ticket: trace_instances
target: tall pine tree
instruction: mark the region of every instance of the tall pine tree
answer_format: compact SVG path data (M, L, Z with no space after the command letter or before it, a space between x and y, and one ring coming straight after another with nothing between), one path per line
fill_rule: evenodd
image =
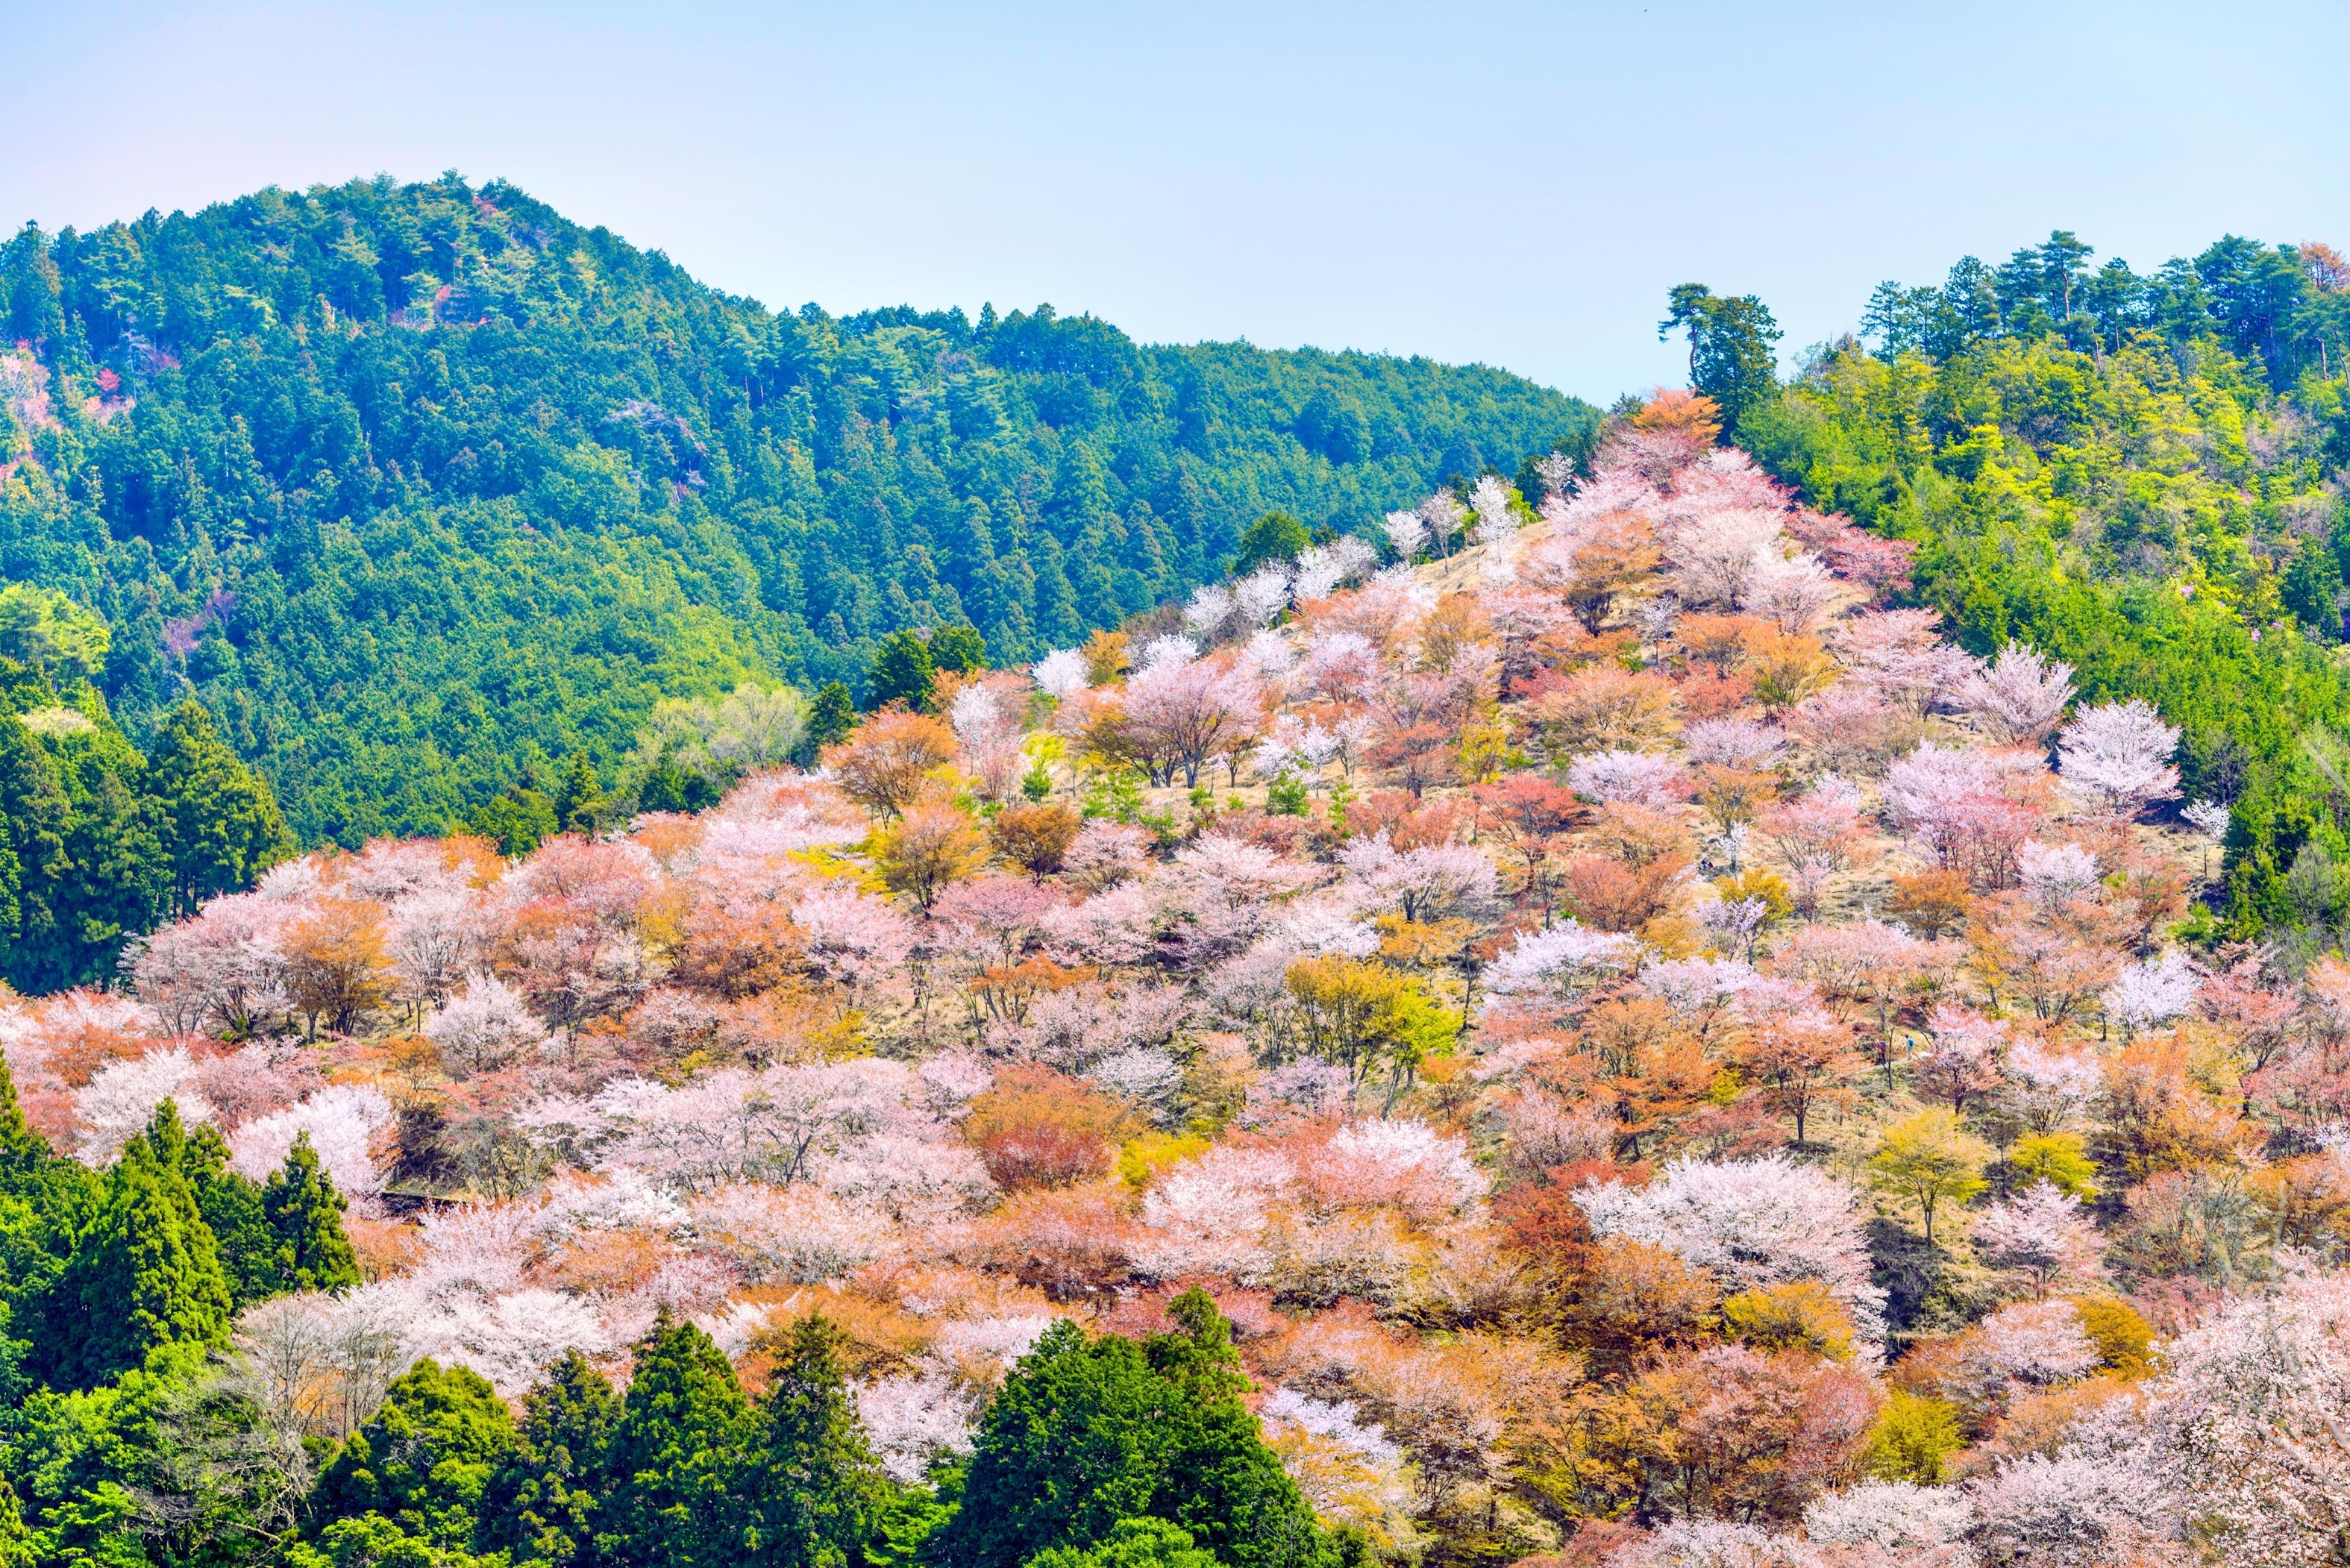
M192 699L181 701L166 720L149 766L149 785L158 805L158 831L176 911L190 914L204 898L242 887L293 847L268 784L251 772L222 740L209 712Z
M596 1517L608 1486L608 1452L622 1406L607 1379L576 1350L568 1352L527 1398L520 1441L494 1479L484 1500L479 1544L484 1552L504 1551L516 1563L544 1563L552 1568L580 1568L590 1561Z
M272 1175L260 1195L260 1208L271 1238L276 1289L286 1291L337 1291L360 1282L357 1259L342 1221L346 1202L325 1172L307 1131L297 1136L281 1169Z

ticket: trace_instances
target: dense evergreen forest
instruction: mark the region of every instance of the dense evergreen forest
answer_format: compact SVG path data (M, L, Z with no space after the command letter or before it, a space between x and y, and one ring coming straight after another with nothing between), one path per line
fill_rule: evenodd
M1588 441L1596 410L1497 370L1348 354L1139 346L1107 323L1053 312L780 314L702 286L661 255L574 224L506 184L371 181L47 235L29 226L0 248L0 576L64 591L112 633L93 682L133 742L147 744L191 695L272 784L289 827L307 845L457 825L510 785L545 786L577 751L610 775L659 697L720 693L744 680L860 681L879 639L900 628L972 627L998 661L1035 657L1217 577L1243 526L1271 509L1338 533L1364 526L1438 483Z

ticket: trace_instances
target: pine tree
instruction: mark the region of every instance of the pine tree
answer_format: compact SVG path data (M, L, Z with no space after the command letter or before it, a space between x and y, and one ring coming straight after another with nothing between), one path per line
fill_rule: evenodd
M194 1196L200 1214L213 1233L222 1269L231 1286L233 1306L238 1308L280 1293L285 1288L277 1270L276 1239L264 1210L260 1186L228 1168L228 1148L217 1130L204 1125L187 1137L175 1160Z
M1145 1347L1153 1367L1180 1391L1169 1435L1169 1452L1151 1513L1185 1527L1198 1544L1236 1568L1300 1568L1322 1560L1328 1549L1310 1506L1262 1437L1262 1425L1240 1399L1247 1385L1232 1345L1230 1326L1207 1293L1194 1288L1173 1299L1167 1311L1178 1332L1152 1336Z
M5 1476L0 1474L0 1568L34 1568L37 1561L33 1540L24 1522L18 1496Z
M752 1527L750 1561L772 1568L843 1568L860 1562L890 1500L890 1486L872 1453L842 1371L839 1331L818 1314L797 1323L760 1409L759 1444L748 1484Z
M610 1449L611 1490L598 1525L597 1552L611 1568L729 1568L743 1558L744 1530L738 1489L753 1418L726 1355L697 1326L675 1320L664 1309L639 1350L632 1381Z
M597 1512L608 1488L608 1450L623 1407L607 1379L576 1350L567 1353L527 1398L520 1441L492 1482L484 1499L478 1545L483 1552L505 1551L513 1561L570 1568L588 1561Z
M11 1167L37 1160L48 1153L47 1146L31 1129L25 1117L17 1091L5 1054L0 1053L0 1163Z
M36 737L14 720L0 725L0 828L5 828L5 853L0 853L0 974L23 990L53 989L58 983L60 930L56 901L70 867L65 842L71 811L56 769Z
M1229 1327L1206 1294L1193 1290L1170 1304L1178 1330L1141 1343L1114 1335L1089 1341L1073 1324L1055 1324L1006 1380L981 1423L959 1512L941 1535L941 1557L961 1568L1015 1568L1056 1547L1085 1552L1111 1539L1124 1521L1149 1518L1176 1524L1221 1561L1251 1568L1326 1568L1335 1551L1240 1398L1247 1385L1230 1344Z
M1091 1342L1075 1323L1058 1320L1013 1371L983 1416L967 1476L962 1507L939 1538L941 1558L958 1568L1016 1568L1042 1552L1059 1546L1087 1547L1107 1538L1119 1520L1149 1514L1166 1456L1164 1427L1172 1389L1152 1371L1139 1344L1116 1335Z
M218 1342L226 1334L232 1297L213 1241L178 1162L185 1143L175 1108L167 1099L148 1131L130 1139L109 1177L106 1204L88 1231L81 1236L48 1302L44 1344L55 1385L86 1388L140 1364L151 1351L170 1344Z
M337 1291L359 1282L359 1265L341 1218L347 1204L326 1174L307 1132L298 1134L281 1169L272 1175L260 1195L260 1207L272 1239L276 1288L286 1291Z

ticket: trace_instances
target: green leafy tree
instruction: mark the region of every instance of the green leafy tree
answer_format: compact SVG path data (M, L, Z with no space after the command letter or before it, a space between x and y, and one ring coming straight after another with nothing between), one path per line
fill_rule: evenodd
M697 1326L671 1318L664 1310L637 1354L634 1374L608 1454L611 1487L598 1522L597 1554L615 1568L726 1568L743 1561L746 1534L741 1487L746 1449L755 1429L750 1409L725 1355Z
M204 899L244 886L270 865L292 852L293 843L267 784L251 772L223 742L208 711L188 699L171 710L150 763L150 786L157 803L159 839L170 878L175 913L189 914Z
M96 680L104 670L111 635L104 618L55 589L21 582L0 587L0 653L41 670L60 685Z
M941 626L931 632L927 647L933 670L942 672L968 673L987 668L987 653L984 637L976 628L958 625Z
M2280 597L2314 638L2324 642L2338 639L2342 627L2341 603L2344 588L2341 568L2331 547L2316 540L2303 540L2296 550L2279 583Z
M554 800L529 784L514 784L478 808L468 824L473 832L497 844L504 854L515 857L524 856L558 831ZM681 806L649 806L645 809L684 809Z
M1245 576L1269 561L1292 561L1313 543L1304 524L1286 512L1270 511L1256 518L1239 536L1230 569L1232 576Z
M504 1551L515 1563L546 1563L552 1568L582 1568L590 1562L597 1514L610 1482L606 1456L623 1407L608 1381L575 1349L565 1355L528 1396L519 1440L491 1483L483 1508L479 1546L485 1552Z
M1668 315L1659 327L1660 340L1677 329L1687 332L1690 348L1690 373L1692 389L1713 400L1721 410L1725 435L1734 434L1748 413L1772 399L1777 389L1775 347L1783 334L1766 306L1757 296L1720 297L1700 284L1682 284L1669 291Z
M264 1207L262 1188L229 1168L227 1145L214 1127L200 1125L171 1149L158 1142L158 1155L175 1164L188 1183L204 1223L213 1235L221 1268L230 1285L233 1308L238 1309L285 1291L278 1265L276 1238Z
M511 1415L490 1384L468 1367L442 1367L427 1357L391 1382L380 1410L352 1436L318 1480L309 1509L317 1523L307 1534L328 1559L338 1562L370 1560L354 1549L361 1546L378 1561L438 1561L421 1552L466 1551L471 1545L489 1484L516 1447L516 1433ZM421 1554L406 1559L388 1555L392 1549Z
M608 803L595 767L584 752L573 751L552 803L556 832L591 834L597 831Z
M845 683L835 680L827 682L818 690L811 708L806 745L816 750L835 743L848 733L857 722L853 694Z
M928 642L914 631L898 631L883 639L876 651L868 680L868 708L878 709L899 701L917 711L928 711L936 671Z
M938 1538L941 1555L958 1568L1013 1568L1056 1547L1086 1552L1114 1538L1122 1521L1151 1517L1179 1526L1224 1563L1253 1568L1297 1568L1324 1562L1332 1549L1239 1397L1243 1384L1223 1321L1203 1293L1192 1291L1170 1306L1179 1331L1140 1342L1112 1335L1091 1340L1066 1320L1055 1324L1014 1370L983 1417L958 1514Z
M1191 1532L1156 1517L1119 1520L1107 1538L1085 1549L1067 1546L1053 1548L1031 1559L1027 1568L1220 1568L1217 1556L1196 1546Z
M848 1568L860 1563L889 1503L891 1489L871 1451L842 1370L839 1331L819 1314L795 1324L760 1407L758 1436L746 1485L752 1524L748 1562L775 1568Z
M37 740L18 722L0 720L0 825L5 825L7 843L0 856L0 967L11 981L34 990L54 985L64 933L55 898L71 872L65 838L70 825L70 808L56 769Z

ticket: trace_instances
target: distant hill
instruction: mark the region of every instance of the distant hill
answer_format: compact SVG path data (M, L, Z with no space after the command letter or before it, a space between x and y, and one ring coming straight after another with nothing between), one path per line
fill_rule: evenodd
M661 255L575 224L511 186L361 182L48 236L29 226L0 249L0 577L60 589L106 618L113 635L97 683L133 741L148 742L174 701L192 692L274 784L289 826L307 843L444 827L517 778L582 749L608 769L660 695L714 691L744 679L857 680L880 636L907 626L972 624L999 660L1032 657L1216 577L1240 529L1271 508L1343 533L1441 483L1589 441L1596 410L1500 370L1347 353L1143 346L1092 317L889 310L837 318L812 306L786 315L702 286Z

